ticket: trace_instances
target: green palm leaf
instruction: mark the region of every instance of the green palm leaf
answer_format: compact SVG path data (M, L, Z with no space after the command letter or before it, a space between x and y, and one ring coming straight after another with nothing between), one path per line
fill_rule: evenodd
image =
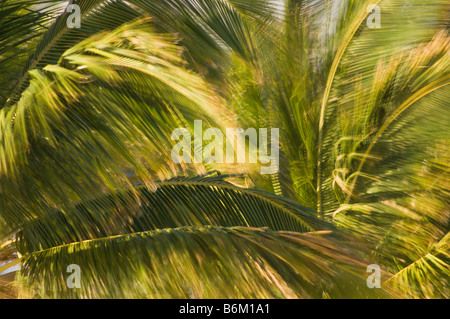
M132 190L123 190L47 214L21 226L17 245L22 254L79 241L130 233L176 227L209 225L229 227L235 226L256 227L267 227L273 230L282 230L300 232L307 232L333 229L332 225L317 218L310 209L300 206L294 202L282 197L256 189L247 189L236 186L224 180L230 176L221 175L189 178L175 178L164 181L156 182L156 191L149 191L145 185L134 186Z
M70 297L87 298L228 298L294 298L349 297L355 292L375 296L365 285L365 281L358 276L362 269L353 258L344 254L340 247L317 235L277 232L251 228L201 227L197 226L151 231L80 242L44 250L25 256L22 272L31 290L25 293L50 298ZM81 270L81 289L69 289L66 284L66 267L71 264L78 264ZM56 265L54 259L60 260Z
M449 64L448 3L443 0L320 1L300 0L273 1L259 0L151 0L80 0L82 29L69 29L66 23L68 2L53 1L5 0L0 3L0 234L3 242L16 238L0 254L11 257L17 248L23 254L21 279L24 297L303 297L309 298L386 296L365 286L365 264L378 263L383 270L382 290L394 290L404 297L448 298L449 171ZM201 118L206 126L229 127L280 128L280 171L264 177L246 165L174 164L171 155L173 128L192 128L191 122ZM83 272L83 288L78 291L67 289L65 266L79 263ZM368 4L377 4L381 11L381 29L366 26ZM198 175L217 168L230 175ZM238 187L232 180L257 188Z

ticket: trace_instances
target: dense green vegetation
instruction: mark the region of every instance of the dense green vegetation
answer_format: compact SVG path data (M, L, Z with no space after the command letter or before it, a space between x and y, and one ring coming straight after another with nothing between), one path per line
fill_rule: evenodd
M0 295L43 298L404 298L449 298L450 152L450 101L449 1L383 0L374 1L252 0L77 0L81 14L81 28L68 28L67 1L0 0L0 250L0 261L19 260L21 268L13 283L0 280ZM203 119L204 128L280 128L280 165L278 174L260 175L259 164L175 164L171 157L172 131L180 126L193 130L194 120ZM382 270L381 289L369 289L366 284L368 264L378 264ZM69 289L66 284L69 264L80 265L81 289ZM367 5L380 6L381 28L369 28Z

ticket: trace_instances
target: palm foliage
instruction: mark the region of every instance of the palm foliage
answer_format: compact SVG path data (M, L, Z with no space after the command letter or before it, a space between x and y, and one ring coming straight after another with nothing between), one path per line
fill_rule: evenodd
M68 28L66 6L73 1L40 0L0 0L0 235L5 243L0 250L0 262L23 254L18 281L21 297L130 298L155 297L219 298L223 297L302 298L369 297L449 298L450 151L449 136L449 14L447 1L385 0L378 1L224 0L132 0L76 1L81 9L81 28ZM195 119L201 119L210 127L280 127L280 171L266 177L248 165L174 164L170 157L172 129L183 126L191 130ZM383 268L382 291L367 289L365 267L375 262ZM68 289L65 281L68 264L79 264L82 270L82 289ZM368 4L377 4L381 11L381 29L371 29L366 24ZM226 174L204 173L217 168Z
M342 254L341 247L332 245L330 241L316 236L282 232L276 233L248 227L239 227L189 226L115 236L70 244L36 252L25 259L22 272L31 287L37 282L40 289L35 289L44 297L91 297L128 298L132 297L171 298L222 298L233 296L237 298L247 297L260 298L302 298L342 297L359 290L362 296L370 294L357 272L364 268L350 257ZM65 270L61 265L73 263L84 265L96 264L101 256L107 256L111 263L105 271L108 275L97 276L101 268L97 266L87 269L83 273L84 280L90 283L79 290L67 290L65 275L53 277L52 273L64 274ZM49 285L42 285L48 276L52 277ZM61 261L55 269L54 259ZM253 285L258 282L258 289ZM345 271L341 270L353 265Z

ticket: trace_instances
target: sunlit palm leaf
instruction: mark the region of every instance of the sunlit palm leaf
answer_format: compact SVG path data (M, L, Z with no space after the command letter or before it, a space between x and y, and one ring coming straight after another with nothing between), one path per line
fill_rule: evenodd
M200 118L213 121L220 127L220 119L212 120L212 114L216 113L221 101L211 96L209 88L201 78L192 72L184 69L179 47L170 43L170 37L155 35L144 25L134 25L122 27L107 35L102 34L80 43L65 54L59 65L48 65L43 71L33 70L31 84L16 104L0 110L0 159L2 206L2 217L14 226L22 218L28 219L33 215L44 213L53 206L89 198L95 193L99 194L108 187L112 189L133 184L123 171L128 167L136 171L135 177L138 181L151 182L150 174L156 172L162 177L176 173L178 169L171 159L171 131L185 122Z

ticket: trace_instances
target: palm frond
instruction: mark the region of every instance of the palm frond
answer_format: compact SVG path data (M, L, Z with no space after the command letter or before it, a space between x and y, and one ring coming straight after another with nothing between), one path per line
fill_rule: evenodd
M295 298L350 297L356 292L362 296L384 296L381 292L368 289L364 279L359 275L364 270L353 257L344 253L342 249L319 235L267 231L262 229L238 227L229 228L208 226L203 228L197 226L151 231L117 236L59 246L25 256L21 272L29 288L28 294L35 297L56 298L208 298ZM81 270L81 289L69 289L66 283L66 267L71 264L77 264Z
M92 35L101 31L114 29L125 23L137 18L140 14L129 8L126 4L121 1L91 0L77 1L80 8L81 18L83 24L83 28L69 28L66 22L71 12L67 12L65 6L59 6L60 14L52 17L53 23L48 28L36 46L33 52L28 58L22 70L22 73L15 83L13 89L10 93L6 106L11 106L19 100L22 93L29 85L30 76L29 72L35 69L41 69L47 65L52 64L56 64L64 52L74 45ZM33 21L33 15L39 15L43 9L29 1L26 7L30 12L31 17L25 17L21 16L16 23L20 25L23 20L29 21L32 27L38 25L39 21ZM107 19L99 17L101 15L106 15L110 18ZM8 30L3 30L9 37L13 36L6 33ZM65 4L69 5L74 1L70 1ZM42 32L36 35L37 38L43 33ZM9 27L15 28L15 24Z
M390 282L411 297L448 298L448 261L448 247L444 239L448 237L450 220L448 183L450 179L448 132L446 128L450 119L447 104L450 91L447 86L436 90L412 105L409 109L398 115L395 122L389 123L389 130L385 130L384 134L375 141L371 150L372 158L364 163L353 191L355 197L350 199L350 204L335 215L335 221L350 230L354 231L374 245L373 256L387 267L394 277ZM429 271L424 271L427 266ZM370 235L366 232L370 229Z
M300 206L294 202L282 197L256 189L248 189L236 186L226 181L229 175L184 178L178 177L163 181L156 182L156 191L150 191L143 185L120 191L52 212L22 225L17 236L17 247L22 254L79 241L130 233L176 227L210 225L228 227L238 226L253 227L266 227L273 230L293 231L298 233L333 229L332 225L318 219L310 209Z

